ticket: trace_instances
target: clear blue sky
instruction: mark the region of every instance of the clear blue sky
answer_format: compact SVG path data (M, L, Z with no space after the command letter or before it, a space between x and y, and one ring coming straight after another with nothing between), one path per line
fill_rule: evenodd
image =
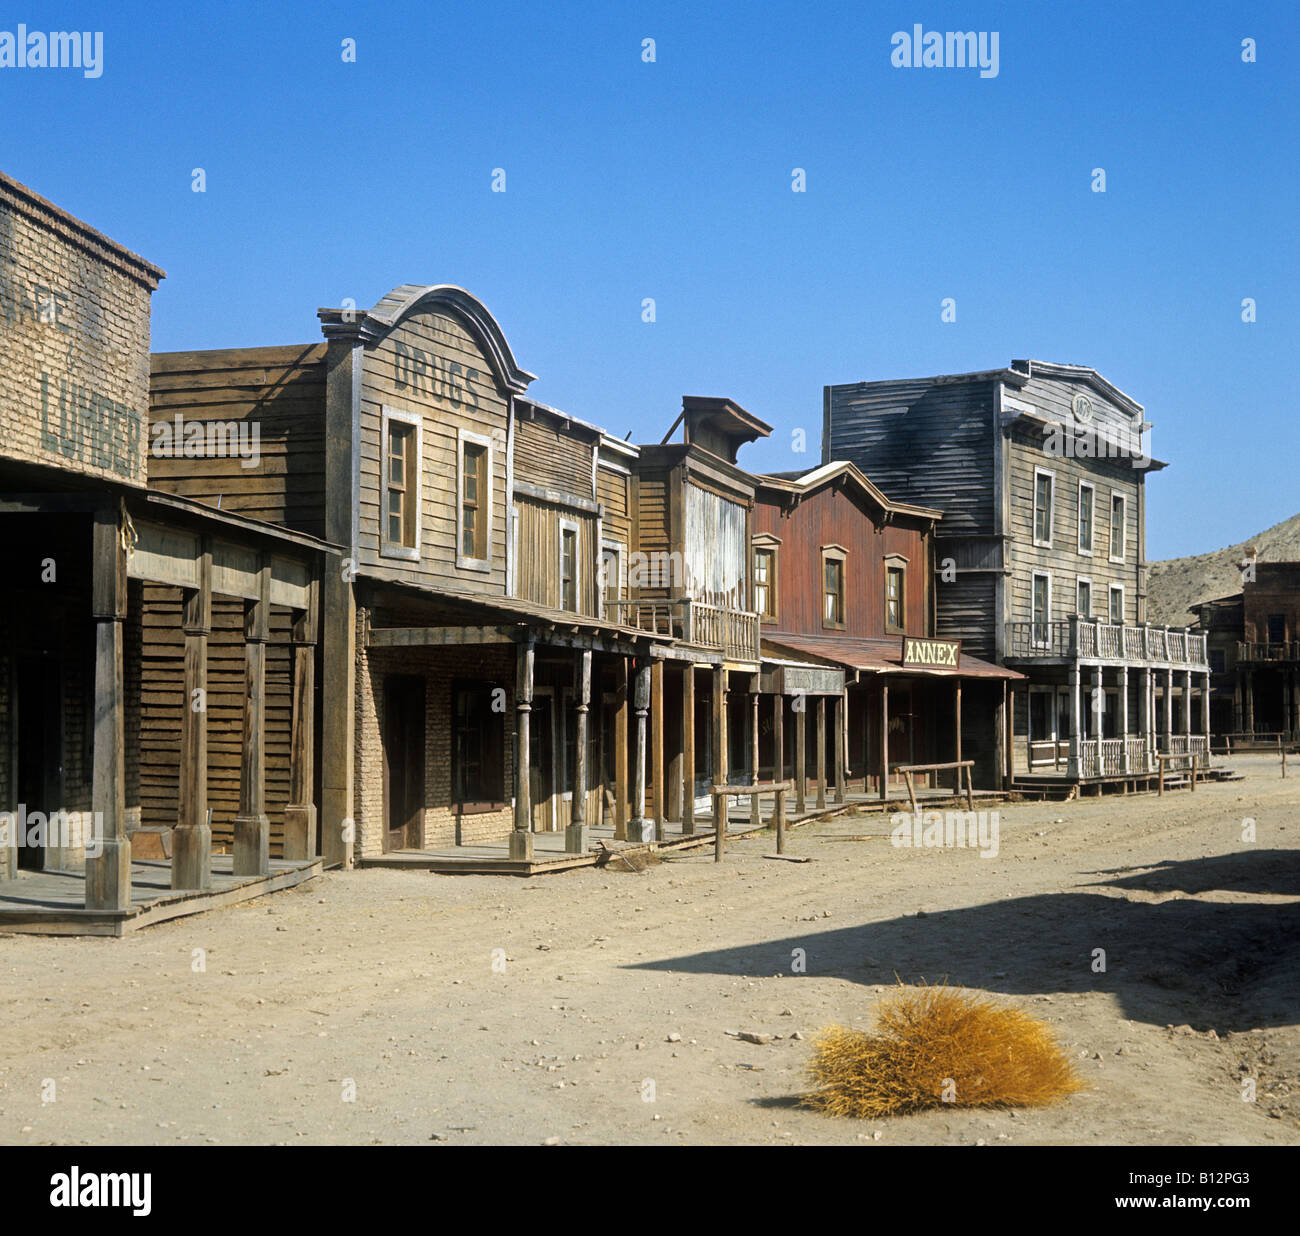
M778 428L741 462L770 470L817 463L823 383L995 367L1024 356L1091 365L1147 407L1155 453L1173 464L1149 482L1148 555L1154 558L1218 549L1300 511L1297 465L1297 117L1300 11L1294 3L700 4L260 3L7 4L0 28L103 30L104 75L92 81L73 71L0 69L0 167L168 270L154 303L154 346L161 351L317 340L315 309L351 298L365 307L402 282L463 284L496 313L538 397L642 442L661 438L686 394L728 394ZM891 67L891 34L923 28L998 31L1000 72ZM1241 62L1242 38L1257 39L1257 64ZM807 430L808 454L791 454L793 429ZM940 322L942 298L957 300L957 322ZM1241 322L1242 298L1257 300L1258 322ZM1106 169L1107 193L1090 191L1092 168ZM791 192L793 168L806 169L807 193ZM491 192L492 169L506 169L506 193ZM191 192L193 168L206 170L207 192ZM641 322L644 297L656 300L656 323ZM343 39L356 39L357 63L342 61ZM641 60L645 37L656 39L656 62Z

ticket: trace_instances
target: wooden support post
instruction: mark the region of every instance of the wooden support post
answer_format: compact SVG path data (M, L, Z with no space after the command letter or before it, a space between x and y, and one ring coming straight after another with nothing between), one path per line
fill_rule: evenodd
M316 646L319 623L319 580L311 583L308 609L295 612L292 625L293 669L289 804L285 806L282 854L287 861L307 861L317 854L316 832L317 810L314 799L315 679Z
M695 790L696 768L695 729L695 673L693 663L687 661L682 670L683 704L682 815L682 831L685 836L695 832Z
M1006 733L1008 700L1007 681L1003 679L1001 685L1001 697L996 711L994 741L994 778L992 784L995 788L999 786L1006 789Z
M1128 667L1125 663L1120 670L1120 680L1118 714L1117 718L1119 735L1122 741L1122 770L1125 775L1131 772L1128 748L1128 708L1129 688Z
M835 745L834 774L834 800L837 805L843 805L846 801L847 709L846 693L842 692L834 700L834 741Z
M760 696L758 691L759 679L756 673L752 678L749 713L751 784L756 787L759 782L759 709ZM761 816L760 795L756 789L750 794L751 806L751 823L754 828L761 827Z
M802 816L807 812L807 789L806 766L807 761L806 742L806 722L807 696L801 693L794 695L793 707L795 720L795 766L796 812Z
M120 535L117 508L106 506L96 511L92 528L92 613L95 625L92 812L99 833L92 838L96 853L87 853L85 865L84 905L87 910L122 912L131 906L131 850L127 830L125 796L125 703L123 649L123 627L128 601L126 552ZM9 850L16 864L16 850Z
M784 694L777 693L773 697L773 745L774 781L784 781ZM775 825L777 832L777 853L783 853L786 803L785 791L778 791L776 795L775 810Z
M966 794L968 811L973 812L974 808L973 799L973 790L972 771L971 767L968 763L965 768L966 782Z
M615 801L614 835L616 840L626 840L628 835L627 827L629 815L629 714L630 702L628 657L623 657L618 661L615 711L614 718L614 755Z
M181 729L178 823L173 835L171 887L177 890L205 890L211 887L211 832L208 816L207 789L207 669L208 640L211 627L211 550L209 538L203 537L196 563L197 587L183 590L184 670L184 696Z
M1212 684L1211 675L1208 671L1204 674L1202 717L1207 759L1207 764L1209 754L1212 734L1211 727L1211 704Z
M571 854L583 854L587 851L588 835L586 815L589 786L589 774L587 754L589 738L589 714L592 668L592 652L584 649L577 652L574 668L574 692L576 715L575 754L570 821L566 828L565 851Z
M356 700L355 693L357 614L351 577L333 561L322 575L321 752L320 853L327 867L350 867L353 863L357 830L353 816Z
M888 797L889 765L888 745L889 729L888 700L888 679L882 676L881 683L880 758L880 800L885 801Z
M1003 691L1006 704L1005 720L1004 755L1005 762L1002 774L1002 784L1004 789L1009 789L1014 778L1014 736L1016 691L1003 679Z
M1173 671L1171 667L1166 672L1164 721L1165 742L1164 749L1166 753L1172 753L1173 688Z
M664 826L667 816L665 805L665 763L664 740L665 727L664 708L664 661L656 658L651 665L651 783L653 839L664 840Z
M961 787L962 734L962 682L960 678L956 678L954 682L955 750L955 759L958 764L955 780L956 791L960 795Z
M265 674L266 648L270 632L270 604L269 597L271 570L269 556L263 554L258 573L258 599L245 601L245 691L240 773L239 811L233 822L233 845L232 870L235 875L265 876L270 870L269 847L270 827L265 805Z
M515 695L516 717L514 741L514 804L513 825L509 841L509 859L519 861L533 861L532 821L531 817L530 718L533 697L535 649L531 633L517 645Z
M714 786L727 784L726 684L728 671L720 665L714 667L712 688L713 716L713 782ZM712 799L714 811L715 845L715 862L720 862L724 854L728 799L725 795L715 794Z
M915 793L915 789L911 769L906 767L903 772L905 784L912 809L914 813L918 811L918 805Z
M686 723L683 709L670 709L665 719L669 733L675 736L667 761L667 777L665 818L668 822L681 824L683 817L684 799L685 795L683 778Z
M650 666L644 658L638 665L633 686L633 706L635 714L635 747L633 789L633 814L628 823L629 840L643 843L655 840L653 824L646 816L647 778L647 726L650 703Z
M817 773L817 785L816 806L819 811L825 810L826 806L826 696L818 695L817 701L816 757Z
M1193 685L1193 673L1189 668L1185 675L1184 702L1184 732L1188 740L1187 747L1191 748L1190 738L1192 733L1192 707Z
M1071 661L1069 674L1071 698L1071 720L1070 753L1067 775L1073 780L1079 780L1082 772L1082 727L1081 670L1077 661ZM1027 707L1027 735L1032 722L1032 709ZM1029 766L1032 772L1032 747Z
M1232 728L1234 732L1240 733L1244 731L1243 683L1244 670L1239 666L1235 669L1233 685L1233 717Z
M1164 790L1165 759L1159 756L1157 757L1158 769L1158 796L1163 796Z

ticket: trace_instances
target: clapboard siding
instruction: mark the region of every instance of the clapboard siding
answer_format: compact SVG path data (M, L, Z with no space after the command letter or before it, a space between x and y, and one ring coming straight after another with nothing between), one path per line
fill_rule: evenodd
M448 313L434 312L411 315L366 351L362 378L359 545L361 566L371 576L473 593L505 593L506 540L508 527L506 438L508 411L506 399L496 387L488 358L462 324ZM385 558L381 552L382 413L385 407L421 417L421 544L419 561ZM492 498L488 572L457 566L457 485L459 454L458 432L464 430L491 440Z
M317 536L324 536L324 484L325 344L280 347L152 354L150 390L151 447L164 442L163 431L174 426L178 415L184 424L232 423L258 429L256 459L189 457L171 457L149 452L149 483L153 487Z
M638 473L636 489L637 501L636 513L638 536L635 548L649 561L656 555L666 555L670 548L668 485L669 473L663 468L646 468ZM641 585L633 589L635 595L645 598L667 598L671 593L670 582L657 573L652 575L648 573L641 576Z
M860 467L891 500L935 507L944 512L944 534L991 534L995 531L992 421L995 383L988 380L968 382L937 382L933 378L833 386L827 388L829 420L823 443L823 461L848 460Z
M777 620L763 623L764 634L792 633L822 634L822 546L840 544L848 551L845 566L845 635L878 639L890 635L885 626L885 555L894 553L906 558L905 633L922 636L930 633L926 590L927 554L925 534L919 525L909 527L905 521L884 525L859 494L828 485L807 495L788 510L772 491L760 490L754 511L754 535L768 534L781 540L777 552Z
M174 827L177 823L181 725L184 706L184 641L179 590L145 584L141 590L139 664L140 695L138 776L141 825ZM233 820L239 809L239 788L245 684L244 602L213 597L207 673L208 791L214 848L225 849L233 843ZM265 766L266 811L271 825L271 854L280 855L283 837L283 810L289 796L289 761L292 706L292 656L289 612L279 607L271 607L270 638L266 651Z
M544 415L532 420L521 414L516 420L514 449L514 476L516 481L540 485L589 500L594 499L592 484L593 443L566 432Z
M961 639L964 653L986 660L994 660L996 652L995 618L997 602L996 576L990 573L958 573L947 583L937 571L935 582L935 633L942 639ZM936 548L936 556L943 550Z
M578 612L587 616L598 616L596 592L595 518L589 515L518 496L516 502L516 597L554 608L561 608L560 569L560 530L562 521L576 524L578 529L577 561L578 567Z
M604 509L602 520L602 534L605 538L621 542L624 546L631 547L632 533L630 497L630 479L629 474L601 466L597 475L597 499Z

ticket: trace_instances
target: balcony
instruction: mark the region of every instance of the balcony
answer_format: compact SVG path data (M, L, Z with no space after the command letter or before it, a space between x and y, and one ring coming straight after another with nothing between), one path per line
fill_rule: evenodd
M1187 630L1147 625L1116 624L1074 616L1064 621L1040 622L1007 622L1005 629L1005 658L1031 660L1086 660L1142 666L1169 665L1208 670L1207 636Z
M1278 642L1247 642L1237 641L1237 659L1239 663L1259 664L1276 663L1291 663L1300 662L1300 641Z
M687 598L674 600L652 599L617 600L611 603L611 617L620 624L678 640L694 648L720 653L725 660L755 662L760 661L759 618L757 613L710 605Z

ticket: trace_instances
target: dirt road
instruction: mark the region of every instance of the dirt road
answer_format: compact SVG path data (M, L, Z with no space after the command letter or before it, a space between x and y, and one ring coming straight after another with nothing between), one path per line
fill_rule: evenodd
M1274 759L1236 758L1249 779L1176 794L1000 808L999 852L894 847L883 817L851 816L792 833L788 849L811 863L770 861L771 837L733 841L721 867L705 852L671 858L641 874L589 870L528 880L385 871L335 873L301 889L113 940L0 937L0 1141L7 1143L566 1143L1140 1144L1300 1143L1300 776L1281 781ZM833 1120L796 1107L813 1032L830 1021L867 1026L875 1000L896 974L996 993L1051 1021L1092 1089L1052 1110L982 1113L950 1109L871 1124ZM775 1036L768 1044L740 1041L729 1030Z

